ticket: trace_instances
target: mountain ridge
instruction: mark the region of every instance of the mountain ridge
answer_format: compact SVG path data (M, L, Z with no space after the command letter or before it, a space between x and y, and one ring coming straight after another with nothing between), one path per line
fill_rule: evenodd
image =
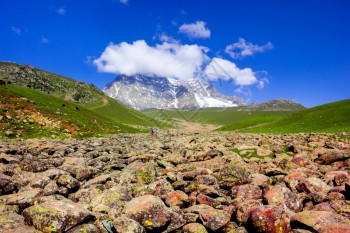
M243 100L236 96L227 96L220 93L216 90L214 86L197 79L183 81L170 78L138 74L136 75L119 75L111 82L104 87L103 92L110 97L122 102L127 105L139 110L149 109L147 108L168 109L174 108L177 109L194 109L208 107L224 107L245 106L246 104Z

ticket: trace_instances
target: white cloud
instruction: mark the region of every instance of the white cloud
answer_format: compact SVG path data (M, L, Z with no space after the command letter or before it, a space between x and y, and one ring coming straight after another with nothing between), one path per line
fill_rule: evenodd
M64 15L65 15L66 11L64 8L65 7L61 7L59 8L58 8L56 12L59 14Z
M127 4L129 0L120 0L120 3Z
M225 51L228 54L234 59L239 58L246 56L250 56L256 54L254 53L263 52L266 50L271 49L273 48L273 44L270 42L266 43L266 44L261 46L252 44L251 42L245 42L247 41L243 38L239 38L238 42L226 46Z
M229 61L221 58L213 58L209 64L207 66L204 71L204 75L210 80L215 80L219 79L230 80L235 81L233 82L237 85L245 86L243 85L251 85L256 83L257 79L254 72L253 72L251 68L247 68L241 69L237 67L235 63Z
M201 67L208 58L206 54L208 50L207 48L196 45L189 45L185 44L162 42L164 43L153 46L149 46L144 40L134 41L132 44L124 42L117 44L110 43L100 57L94 60L92 64L96 65L99 71L117 74L124 74L128 75L141 74L148 74L166 77L174 77L183 80L187 80L191 79L201 72Z
M181 43L177 40L169 36L164 33L163 33L159 35L159 40L162 42L175 43L177 44Z
M182 33L186 34L189 38L209 38L211 34L211 31L207 28L205 27L206 23L202 21L197 21L196 23L188 24L184 24L179 27L179 32Z
M259 89L263 89L266 83L267 85L269 82L270 81L266 78L263 78L259 80L257 84L257 88Z
M48 44L49 42L49 40L47 38L43 37L41 39L41 43L44 44Z
M21 30L19 28L12 26L11 29L13 32L19 36L21 35Z

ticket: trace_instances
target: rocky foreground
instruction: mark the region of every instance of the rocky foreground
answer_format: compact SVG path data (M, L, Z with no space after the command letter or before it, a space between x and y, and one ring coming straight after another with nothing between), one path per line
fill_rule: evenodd
M203 135L171 135L151 136L146 134L128 135L118 135L106 138L57 141L48 140L4 141L0 142L0 232L67 232L71 233L92 232L183 232L188 233L219 232L276 232L280 233L289 232L299 233L316 232L350 232L350 145L348 139L341 141L339 135L322 134L268 135L221 133L207 133Z

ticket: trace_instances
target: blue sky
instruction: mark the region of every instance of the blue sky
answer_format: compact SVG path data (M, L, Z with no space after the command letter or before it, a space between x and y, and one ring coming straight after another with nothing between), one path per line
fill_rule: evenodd
M29 64L42 69L94 84L100 88L114 79L118 73L134 74L144 72L187 79L192 75L213 82L221 92L231 95L235 94L250 102L261 102L272 99L287 98L310 107L350 97L350 2L346 0L297 0L289 1L269 0L243 1L205 0L200 1L178 0L169 1L113 0L84 1L58 0L33 0L29 1L13 0L2 0L0 10L0 61L10 61L22 64Z

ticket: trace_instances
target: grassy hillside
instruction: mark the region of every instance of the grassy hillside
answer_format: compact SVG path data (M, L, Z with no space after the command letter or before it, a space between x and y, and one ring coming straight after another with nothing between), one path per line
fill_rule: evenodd
M246 120L220 128L219 130L237 130L241 132L258 133L288 133L311 132L342 132L340 131L350 132L350 99L327 104L295 112L293 114L277 119L273 119L269 122L262 119L257 118L249 120Z
M128 132L139 132L140 130L130 127L118 121L107 118L75 103L52 96L45 93L21 86L13 85L8 85L4 86L0 86L0 138L13 138L17 137L24 138L57 137L61 138L68 137L102 136L106 134Z
M104 116L112 120L123 122L124 124L142 126L158 126L162 125L162 124L150 117L121 103L113 99L106 96L102 96L99 100L92 103L84 104L84 108L85 107L96 113Z
M40 91L57 97L63 99L84 105L85 107L96 113L104 116L114 121L121 122L132 125L145 126L156 126L160 124L153 119L108 97L94 85L82 82L45 71L36 68L28 65L21 65L10 63L0 62L0 79L11 83Z
M259 117L261 118L268 117L279 117L291 114L291 111L242 111L243 107L238 108L207 108L195 110L164 110L150 109L143 111L143 113L159 120L172 121L182 120L204 124L225 125L230 124L234 122L238 122L242 120Z

